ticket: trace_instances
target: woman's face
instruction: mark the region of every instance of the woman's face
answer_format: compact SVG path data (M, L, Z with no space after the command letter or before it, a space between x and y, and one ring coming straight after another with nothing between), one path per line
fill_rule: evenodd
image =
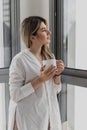
M45 44L50 43L50 38L51 32L49 31L44 23L45 22L41 22L40 28L38 29L37 33L36 38L38 41L39 42L44 45Z

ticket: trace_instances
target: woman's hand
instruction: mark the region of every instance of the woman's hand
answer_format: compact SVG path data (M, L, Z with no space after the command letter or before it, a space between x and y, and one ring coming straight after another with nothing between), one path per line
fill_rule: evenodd
M40 77L43 82L44 82L50 79L51 78L53 78L57 71L57 67L52 65L47 68L44 66L41 68L41 72Z
M58 68L52 65L51 66L50 65L47 69L44 65L41 69L41 71L40 76L38 76L31 81L31 83L32 85L35 90L42 86L42 82L43 83L51 78L53 78L56 73L57 69Z
M54 81L56 84L60 84L61 80L61 76L60 75L64 70L64 64L62 60L57 60L56 62L57 66L57 70L55 76L53 77Z
M58 60L56 61L57 67L56 75L60 75L64 70L64 64L62 60Z

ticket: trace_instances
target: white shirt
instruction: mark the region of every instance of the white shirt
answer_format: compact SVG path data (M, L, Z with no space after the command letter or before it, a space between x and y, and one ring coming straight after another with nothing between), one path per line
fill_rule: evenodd
M18 129L19 130L47 130L49 121L50 121L50 130L61 130L61 124L59 107L57 97L57 90L59 93L61 89L61 85L56 85L53 80L54 79L51 79L42 84L43 85L36 90L32 87L31 82L34 78L40 74L41 65L35 56L27 49L25 49L15 56L12 61L10 66L9 77L9 82L10 88L9 86L10 92L10 98L9 113L9 117L8 130L13 130L14 122L14 117L16 112L16 121Z

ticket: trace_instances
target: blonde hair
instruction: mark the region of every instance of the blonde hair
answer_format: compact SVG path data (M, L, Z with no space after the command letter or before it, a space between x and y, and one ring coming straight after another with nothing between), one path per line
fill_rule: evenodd
M40 26L41 22L45 22L43 23L48 27L47 21L43 18L38 16L32 16L25 18L22 23L21 26L21 32L22 38L27 48L30 48L32 44L31 40L30 39L30 35L37 35L37 32ZM49 47L47 46L49 45L43 45L41 51L42 57L45 59L53 59L54 57Z

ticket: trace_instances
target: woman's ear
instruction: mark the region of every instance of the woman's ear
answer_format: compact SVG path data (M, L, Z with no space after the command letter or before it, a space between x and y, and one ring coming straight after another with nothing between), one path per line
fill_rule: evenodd
M30 35L30 39L31 41L35 40L35 36L34 35Z

